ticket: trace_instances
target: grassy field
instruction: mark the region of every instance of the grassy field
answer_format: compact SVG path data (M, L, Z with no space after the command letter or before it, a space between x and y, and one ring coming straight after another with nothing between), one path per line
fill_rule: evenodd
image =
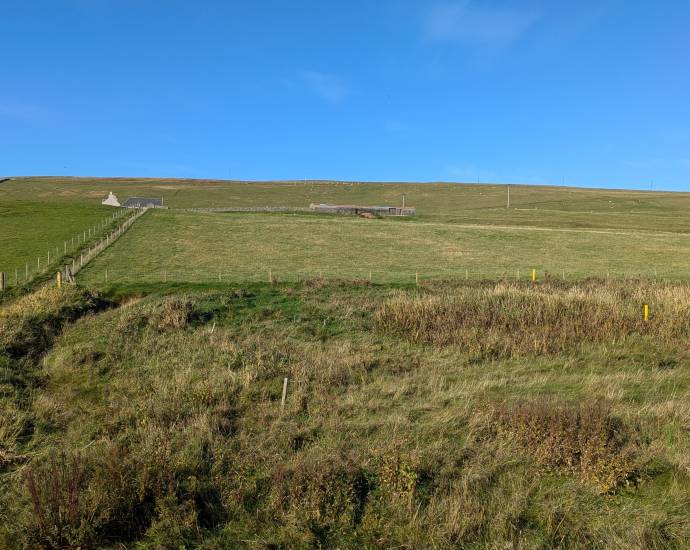
M227 548L361 547L402 548L686 548L690 535L690 406L690 287L683 284L594 282L436 284L406 289L312 280L299 285L201 286L159 285L115 286L99 297L80 289L46 290L0 310L0 419L0 547ZM641 317L641 303L650 303L652 315L646 324ZM285 408L280 403L283 377L289 378Z
M77 276L77 286L45 287L0 303L0 548L518 548L685 549L690 538L690 225L690 195L524 187L512 188L513 209L504 208L505 187L399 184L260 183L47 179L32 178L1 184L0 207L17 218L1 217L0 226L10 240L4 257L12 259L56 236L67 212L77 218L102 211L98 201L110 189L122 196L163 194L171 210L149 211ZM416 219L366 219L305 214L199 213L173 209L197 206L302 206L311 201L387 203L403 193L421 212ZM280 405L284 378L288 379L286 405ZM528 282L530 269L538 269L538 281Z
M339 217L206 214L174 212L158 213L141 222L127 238L84 274L87 282L105 281L105 270L120 280L145 281L172 279L185 281L208 280L219 275L239 280L268 280L269 270L279 277L295 278L319 272L349 278L375 277L379 281L410 281L416 271L424 277L463 277L468 269L470 278L526 275L532 268L566 277L603 276L663 276L683 279L689 274L686 238L690 233L690 194L511 186L511 209L505 208L507 188L499 185L391 184L313 182L259 182L253 183L192 180L101 179L87 178L21 178L0 184L1 232L0 267L12 278L14 272L64 241L96 220L103 211L100 201L111 189L123 199L133 195L162 196L171 209L210 206L307 206L311 201L368 204L399 204L404 193L407 203L419 208L416 219L370 221Z
M87 231L87 241L89 228L100 224L113 214L114 210L97 204L81 204L65 202L51 202L4 200L0 195L0 271L6 271L10 284L14 284L16 274L20 283L26 278L27 268L30 276L40 267L45 267L49 252L53 260L64 252L64 243L69 240L68 249L73 250L76 245L70 240L78 235L83 239L83 231ZM40 264L36 260L40 256Z
M284 182L236 182L228 181L122 178L20 178L0 184L0 202L20 200L97 204L112 190L122 199L132 196L163 197L167 206L174 208L240 206L283 206L306 207L312 202L400 205L404 193L407 205L417 207L420 219L434 218L446 221L572 227L578 226L690 231L690 220L686 214L690 209L690 194L526 186L511 186L511 209L506 211L507 186L503 185L392 183Z
M389 219L371 220L349 217L273 214L213 214L155 211L141 219L135 228L85 269L81 276L85 284L104 283L106 269L111 282L152 282L168 280L198 282L219 280L244 281L267 281L270 273L274 278L293 281L307 277L372 278L377 282L414 282L416 272L422 278L528 278L533 267L541 278L547 272L559 278L612 277L665 277L679 279L690 277L690 236L681 233L581 228L553 228L514 226L487 226L435 221Z

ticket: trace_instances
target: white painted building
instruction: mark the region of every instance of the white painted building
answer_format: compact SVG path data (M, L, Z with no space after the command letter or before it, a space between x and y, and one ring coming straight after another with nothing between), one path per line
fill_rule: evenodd
M106 199L102 200L102 204L105 205L109 206L120 207L121 205L117 197L113 194L112 190Z

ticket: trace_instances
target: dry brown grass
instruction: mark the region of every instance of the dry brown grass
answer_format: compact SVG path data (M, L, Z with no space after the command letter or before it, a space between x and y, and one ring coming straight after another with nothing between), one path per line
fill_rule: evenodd
M98 296L70 285L67 285L60 289L46 286L33 293L27 295L0 308L0 352L12 356L37 355L44 351L52 337L56 335L64 324L86 312L95 310L99 305Z
M591 282L587 285L570 286L555 284L531 285L511 283L498 283L478 288L461 287L440 295L414 295L403 293L386 301L376 312L375 319L381 329L400 333L414 341L442 345L457 344L473 355L500 357L529 354L555 354L583 343L600 342L617 343L636 333L653 337L658 342L687 346L687 336L690 331L690 289L685 285L656 285L629 283ZM643 306L650 303L652 314L648 322L643 321Z
M604 492L609 492L622 485L636 482L640 474L637 460L638 446L633 433L621 420L612 415L611 406L602 401L591 401L575 404L549 399L542 399L508 404L494 410L493 423L499 437L511 436L516 438L536 461L548 468L567 473L575 473Z
M148 297L123 307L85 316L68 327L34 365L43 382L17 402L23 425L36 427L32 436L6 433L13 453L31 452L22 468L35 472L37 485L50 486L51 462L62 455L83 458L84 474L77 481L56 485L56 503L69 501L73 486L79 487L79 512L61 529L72 530L74 546L235 547L251 541L276 547L539 548L682 548L690 533L685 506L690 482L687 476L688 364L679 352L685 342L670 337L685 330L659 318L682 316L689 296L683 287L632 284L626 287L593 282L578 288L557 284L515 287L510 285L431 286L403 291L378 286L353 288L344 283L321 288L272 286ZM648 334L626 336L615 344L575 346L560 354L535 354L476 361L457 345L422 343L376 331L373 318L390 303L476 295L489 301L502 292L524 294L537 311L553 295L565 305L569 297L610 303L633 314L642 295L653 305ZM0 547L53 545L37 514L24 476L1 476L0 505L17 521L0 526ZM280 408L283 377L289 377L287 404ZM98 515L88 515L89 503L97 503ZM652 350L649 337L663 336Z

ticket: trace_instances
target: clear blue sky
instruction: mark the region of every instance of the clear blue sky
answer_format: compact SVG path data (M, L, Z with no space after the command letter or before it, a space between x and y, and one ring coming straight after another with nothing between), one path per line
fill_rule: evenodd
M248 179L309 178L363 180L524 182L637 188L690 189L690 2L686 0L590 0L566 1L261 0L3 0L0 70L0 174L138 175Z

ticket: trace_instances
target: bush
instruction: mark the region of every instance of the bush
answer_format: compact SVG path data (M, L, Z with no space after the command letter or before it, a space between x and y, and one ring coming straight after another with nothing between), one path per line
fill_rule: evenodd
M308 524L317 539L324 543L326 538L336 532L350 530L361 521L370 490L368 478L365 471L351 459L331 456L302 457L291 467L279 466L273 475L273 501L275 506L285 514L293 517L298 524Z
M622 485L636 481L638 474L636 455L638 447L626 425L611 414L610 407L602 401L588 402L580 404L561 403L547 399L509 404L495 410L493 416L493 423L498 436L512 436L541 464L553 470L580 475L582 479L592 483L603 492L609 492Z
M47 463L28 467L24 474L25 483L32 502L34 539L40 543L52 548L78 547L92 545L95 535L95 518L101 503L93 500L87 490L87 470L81 456L68 456L64 452L50 458Z

